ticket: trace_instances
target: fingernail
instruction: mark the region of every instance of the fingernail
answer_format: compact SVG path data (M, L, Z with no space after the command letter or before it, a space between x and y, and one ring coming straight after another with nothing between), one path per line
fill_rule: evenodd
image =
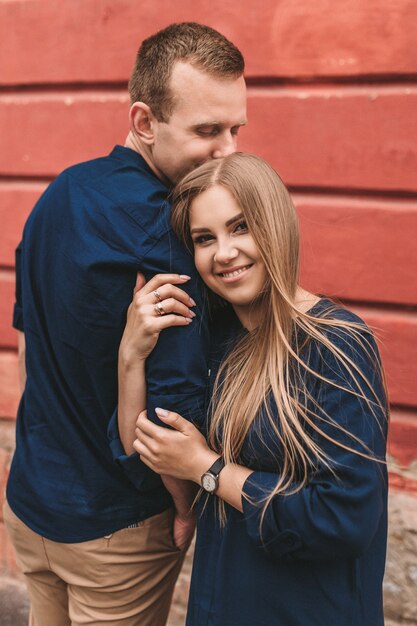
M189 300L192 306L196 306L196 302L190 297Z
M192 322L193 320L192 318L186 317L184 318L188 324Z
M179 275L179 278L182 280L190 280L191 278L190 276L186 275Z
M189 315L193 318L196 316L195 312L194 312L190 310L189 313Z
M161 417L167 417L169 413L167 410L157 407L156 409L155 407L155 412Z

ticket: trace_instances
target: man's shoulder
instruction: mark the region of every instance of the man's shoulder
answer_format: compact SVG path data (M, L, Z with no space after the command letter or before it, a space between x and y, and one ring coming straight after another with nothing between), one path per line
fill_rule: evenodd
M141 213L143 209L148 207L152 210L164 208L169 190L150 169L140 155L122 146L116 146L109 155L80 163L72 166L63 171L57 179L69 180L81 190L88 194L97 194L123 209Z

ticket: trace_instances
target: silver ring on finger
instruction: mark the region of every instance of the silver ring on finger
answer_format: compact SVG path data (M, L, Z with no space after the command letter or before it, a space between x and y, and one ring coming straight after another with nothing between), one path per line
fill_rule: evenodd
M153 293L155 297L157 302L162 302L162 298L158 290L155 290Z
M154 304L154 308L157 314L157 315L162 316L166 314L166 311L165 311L161 302L158 302Z

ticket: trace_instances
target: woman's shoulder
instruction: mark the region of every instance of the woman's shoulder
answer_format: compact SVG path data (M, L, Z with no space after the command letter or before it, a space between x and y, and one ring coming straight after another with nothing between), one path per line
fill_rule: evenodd
M368 342L373 346L376 345L373 331L361 317L351 310L338 303L326 297L322 297L307 313L317 319L317 327L321 332L325 339L329 340L338 347L344 346L355 345L359 343Z
M317 361L316 367L322 371L326 377L331 378L340 374L345 376L347 371L350 371L351 364L355 363L364 374L374 373L380 369L381 363L378 347L373 331L359 315L328 298L321 298L308 313L318 320L317 328L320 334L310 343L309 360Z
M370 331L370 329L362 318L351 310L327 297L321 297L308 312L308 314L320 319L339 320L343 326L343 322L346 322L356 324L364 328L364 330Z

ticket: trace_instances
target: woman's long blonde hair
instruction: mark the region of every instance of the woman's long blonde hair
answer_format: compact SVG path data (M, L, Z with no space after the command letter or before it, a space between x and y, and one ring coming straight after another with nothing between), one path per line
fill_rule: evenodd
M236 153L222 159L208 162L191 172L177 185L172 194L172 223L175 232L191 250L193 246L189 226L191 204L196 197L210 187L219 185L229 190L241 208L246 222L267 270L268 280L257 302L261 307L260 322L256 329L241 337L221 365L215 382L209 436L210 445L223 454L227 462L238 462L244 442L262 409L268 421L269 431L274 434L282 452L276 487L265 498L265 510L273 496L279 493L294 493L307 484L312 472L323 464L332 470L331 459L320 444L320 437L365 458L375 458L372 452L357 438L335 422L311 395L304 381L310 375L362 399L375 417L381 410L386 413L385 401L377 396L372 385L352 358L331 339L352 337L354 345L366 351L375 365L376 374L384 383L381 367L369 329L362 323L333 318L331 306L321 318L299 310L295 303L299 270L299 234L296 213L290 196L280 177L263 159L250 154ZM330 352L346 376L346 384L336 384L310 369L308 361L300 356L310 341ZM326 432L325 421L333 427L334 436ZM271 398L275 401L276 409L271 410ZM337 431L343 433L342 442L337 437Z

